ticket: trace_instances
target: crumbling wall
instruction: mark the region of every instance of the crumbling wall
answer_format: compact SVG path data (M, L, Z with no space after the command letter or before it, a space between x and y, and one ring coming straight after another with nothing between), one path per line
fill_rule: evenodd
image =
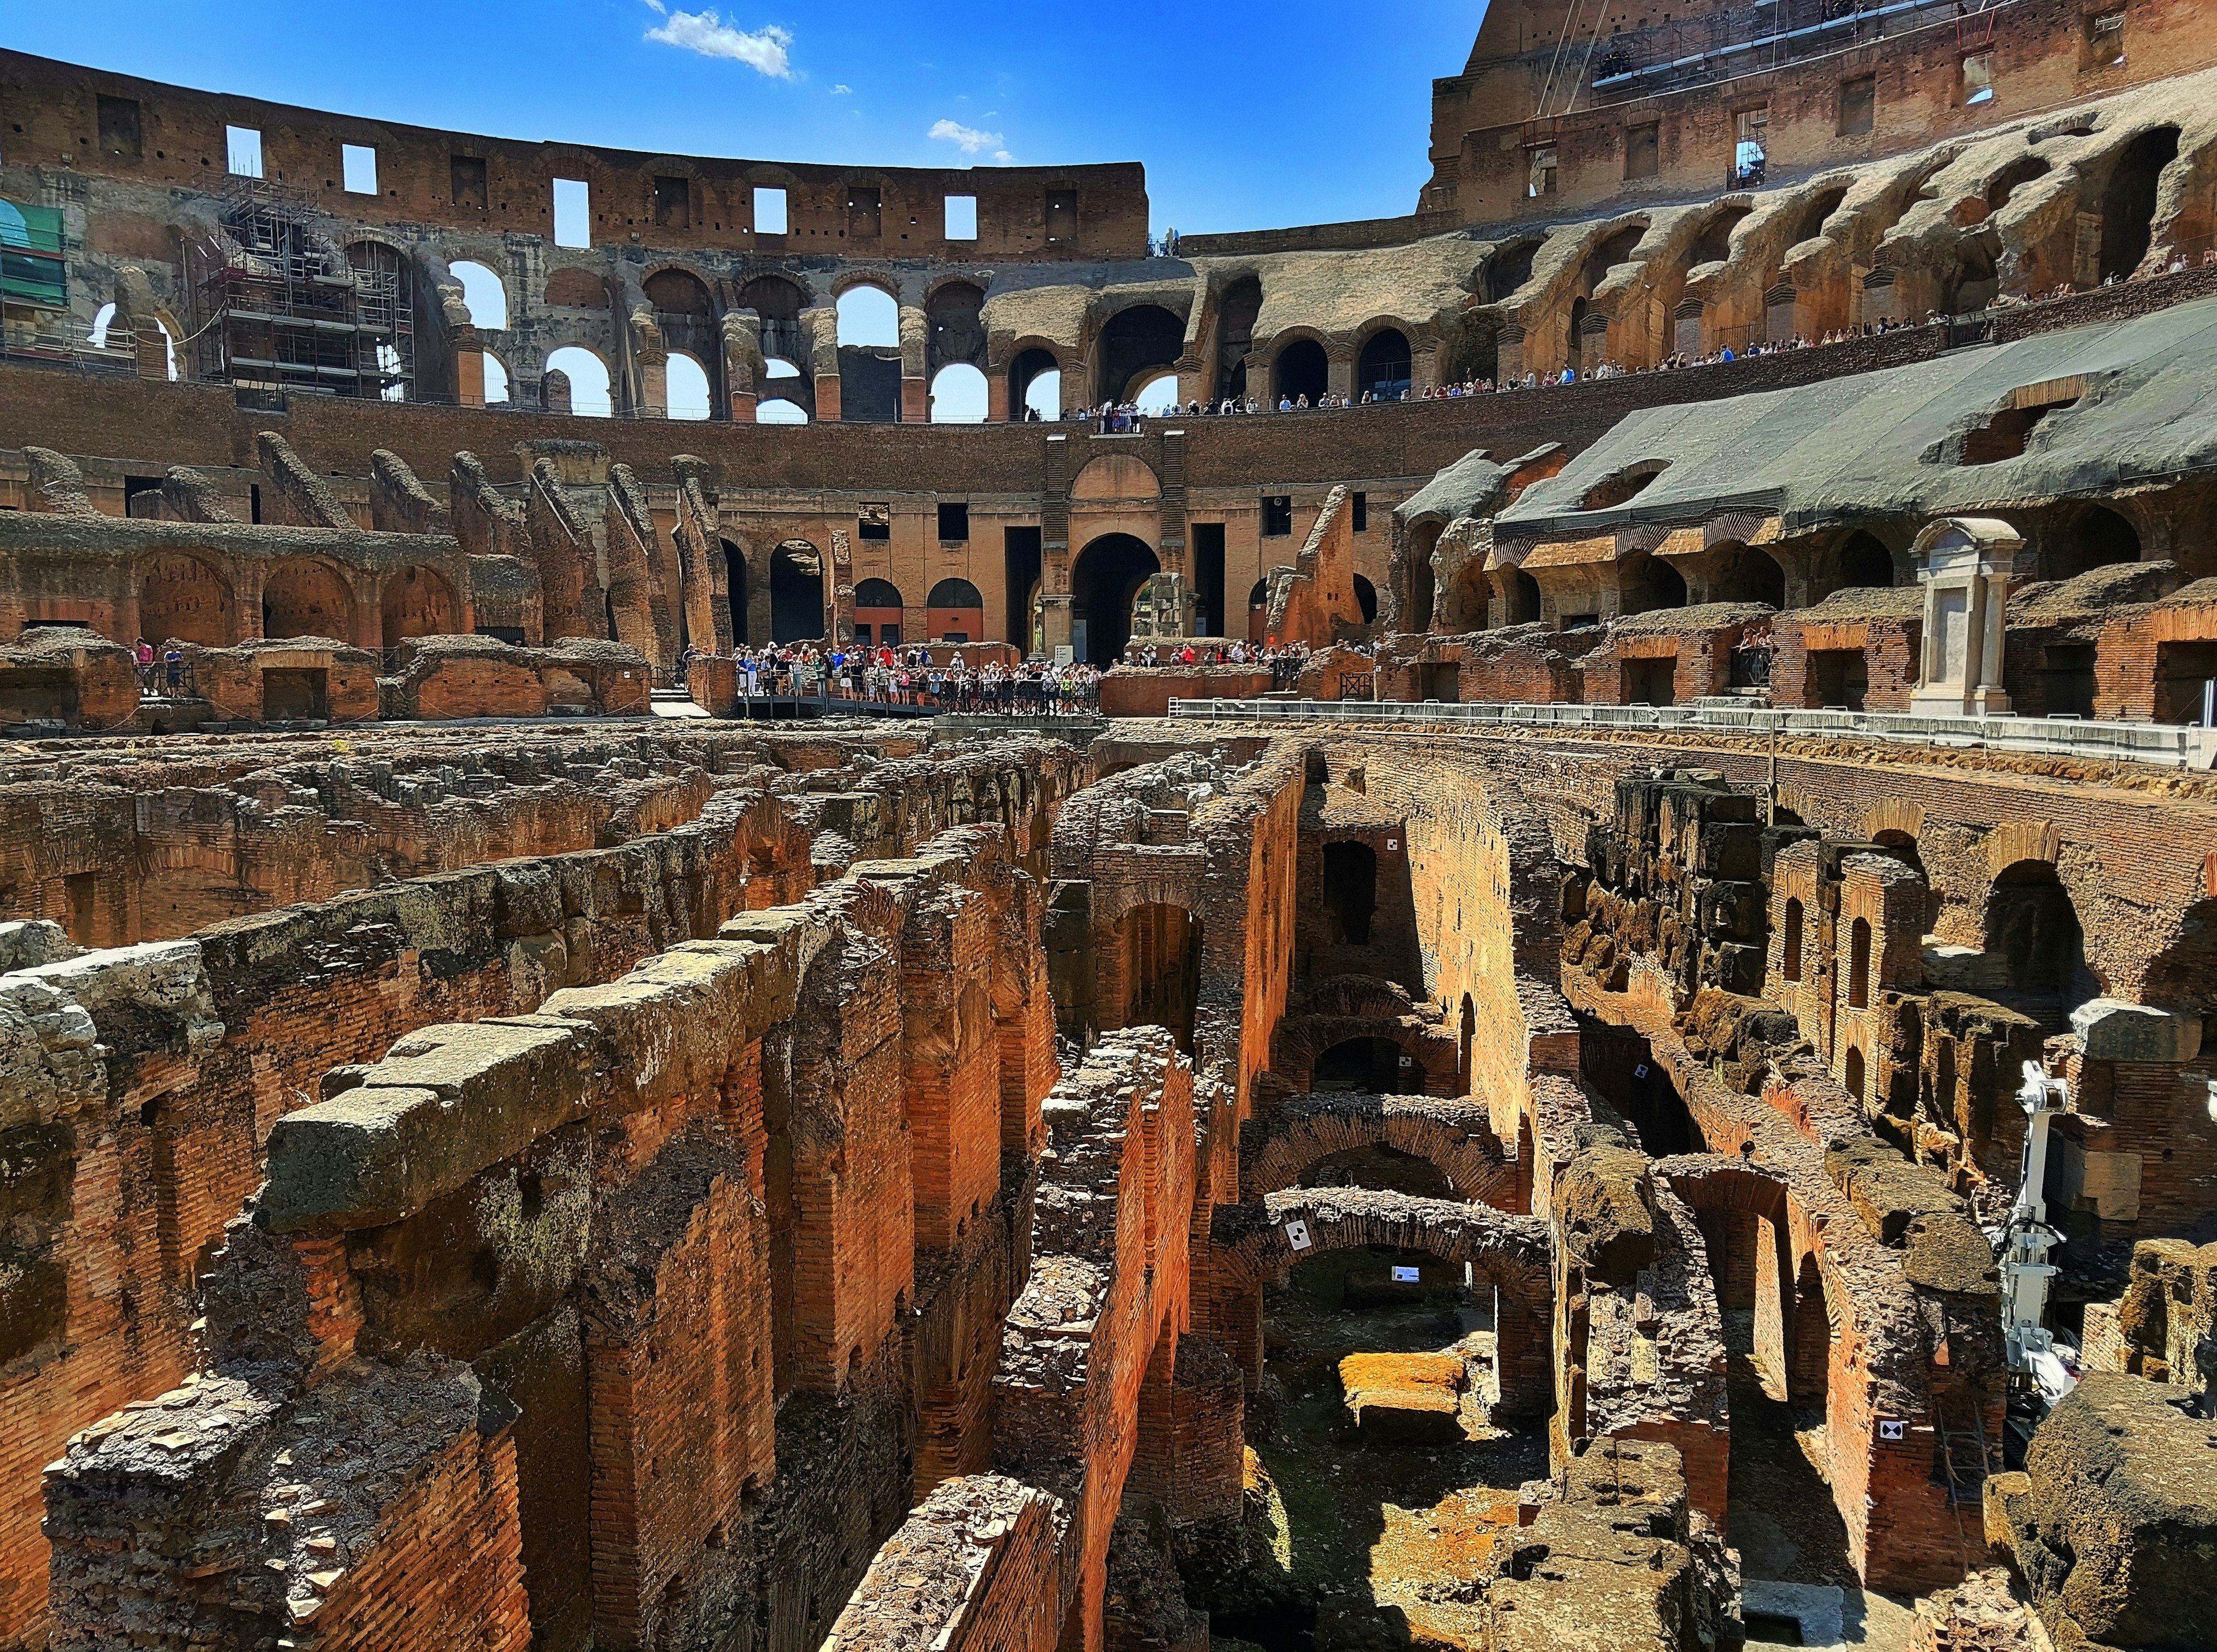
M782 1393L822 1387L858 1413L899 1414L907 1375L890 1313L911 1284L911 1162L855 1129L903 1125L901 973L887 967L919 899L1006 877L997 833L966 828L924 845L915 863L861 869L798 905L750 913L605 986L557 991L533 1015L425 1029L401 1040L381 1063L334 1072L321 1099L271 1126L267 1181L218 1274L208 1372L164 1409L188 1409L250 1376L266 1408L209 1425L237 1432L182 1478L108 1458L89 1437L55 1474L57 1573L85 1583L57 1597L57 1636L90 1644L114 1631L115 1568L164 1525L198 1536L249 1492L232 1474L241 1451L290 1450L299 1420L362 1374L392 1386L385 1414L404 1416L454 1370L508 1377L515 1513L438 1507L418 1519L421 1570L484 1578L468 1544L520 1560L530 1631L548 1644L646 1645L720 1637L766 1612L774 1647L813 1643L910 1499L902 1429L809 1457L789 1435L815 1413L778 1403ZM145 1579L147 1620L195 1624L201 1585L172 1567ZM381 1437L337 1429L318 1436L313 1453L340 1477L372 1472ZM353 1569L373 1578L397 1565L391 1507L367 1499L382 1524L347 1544ZM825 1112L808 1076L830 1057L864 1076L844 1118ZM879 1168L818 1203L839 1132ZM512 1346L527 1336L573 1385L513 1369ZM255 1612L310 1618L300 1582ZM477 1632L519 1621L514 1589ZM991 977L991 952L950 966ZM275 1539L262 1530L247 1545L257 1568ZM501 1487L505 1469L453 1482ZM565 1563L582 1532L590 1568ZM80 1516L77 1486L99 1481Z

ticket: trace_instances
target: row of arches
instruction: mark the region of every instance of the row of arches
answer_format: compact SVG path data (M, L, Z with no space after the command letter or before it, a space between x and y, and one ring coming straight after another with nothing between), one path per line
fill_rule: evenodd
M147 559L138 570L136 586L139 634L152 640L173 639L209 647L226 647L244 639L240 605L232 580L203 559L183 552L165 552ZM361 637L356 593L343 572L320 559L294 558L271 564L261 575L259 636L274 639L315 635L352 644ZM387 648L412 637L454 634L465 618L454 585L438 569L416 564L386 572L378 584L379 637Z

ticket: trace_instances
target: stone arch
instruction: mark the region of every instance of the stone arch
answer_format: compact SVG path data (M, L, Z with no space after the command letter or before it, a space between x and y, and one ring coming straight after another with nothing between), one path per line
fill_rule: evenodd
M1100 329L1096 346L1098 370L1095 401L1124 402L1143 384L1163 372L1174 372L1183 350L1185 323L1176 312L1158 304L1142 302L1128 305L1107 319Z
M1882 541L1867 530L1856 529L1842 542L1835 554L1835 570L1838 586L1862 588L1889 588L1896 583L1897 562L1893 554Z
M1300 1262L1337 1250L1376 1247L1423 1252L1451 1264L1463 1263L1498 1293L1497 1363L1502 1388L1497 1411L1504 1417L1544 1417L1553 1406L1552 1283L1547 1225L1540 1218L1509 1215L1487 1206L1367 1190L1288 1188L1259 1201L1217 1208L1212 1222L1211 1333L1241 1361L1251 1389L1259 1385L1263 1366L1260 1334L1262 1285Z
M1329 356L1322 341L1304 331L1281 334L1274 342L1270 395L1273 404L1284 400L1298 402L1305 396L1312 406L1330 388Z
M1444 1175L1458 1197L1516 1214L1518 1166L1495 1135L1485 1104L1459 1100L1326 1094L1289 1098L1266 1119L1251 1119L1243 1126L1240 1156L1242 1197L1252 1200L1298 1185L1309 1169L1326 1158L1360 1148L1381 1146L1427 1160Z
M1397 400L1411 393L1413 387L1413 344L1407 331L1397 319L1374 320L1357 337L1355 396L1358 401L1367 394L1379 400Z
M926 376L936 378L942 368L956 364L983 369L987 358L987 332L982 313L985 300L985 291L973 280L952 276L935 282L927 294L924 304L927 325Z
M807 306L806 294L800 285L781 275L760 275L747 282L738 293L738 307L752 311L759 317L761 348L765 358L784 360L800 368L803 378L809 376L809 350L800 318Z
M265 578L262 599L262 635L269 638L324 637L351 644L355 637L355 601L343 572L322 560L304 558L284 560L272 566Z
M1070 496L1073 504L1102 501L1151 501L1160 498L1161 484L1156 473L1146 461L1130 453L1111 452L1092 459L1078 473L1071 484Z
M2071 894L2052 861L2024 858L1996 872L1981 915L1983 950L2004 957L2009 971L2009 999L2030 999L2030 1005L2011 1004L2033 1014L2051 1031L2062 1030L2071 1008L2101 993L2103 987L2086 959L2084 927Z
M392 649L408 638L455 634L460 629L459 608L452 585L442 572L427 566L411 566L386 575L380 593L382 647Z
M1101 535L1089 541L1071 565L1071 611L1074 644L1079 658L1095 665L1109 665L1121 658L1129 640L1133 600L1147 577L1160 571L1160 561L1152 547L1131 534L1117 532ZM1108 455L1092 462L1087 472L1122 459L1124 455Z
M2181 129L2176 125L2161 125L2139 133L2115 152L2102 193L2098 280L2126 279L2136 270L2149 251L2162 173L2178 156Z
M1400 1092L1445 1096L1454 1092L1458 1078L1459 1052L1454 1034L1408 1015L1311 1013L1286 1017L1273 1035L1271 1070L1291 1094L1313 1092L1318 1062L1326 1053L1356 1039L1376 1039L1395 1045L1410 1064L1402 1069L1404 1079L1417 1078L1417 1086L1405 1086Z
M1729 543L1712 552L1708 600L1714 602L1763 603L1776 610L1785 608L1786 572L1776 558L1763 548Z
M1034 399L1034 387L1041 391L1038 399L1045 405L1037 409L1041 420L1059 418L1067 400L1062 387L1063 371L1059 354L1052 343L1042 339L1028 338L1018 340L1011 351L1007 372L1009 418L1013 421L1023 421ZM1054 381L1051 402L1043 381L1051 376Z
M157 646L171 639L214 647L227 647L238 640L238 622L230 579L208 560L184 552L164 551L148 558L138 566L139 633Z

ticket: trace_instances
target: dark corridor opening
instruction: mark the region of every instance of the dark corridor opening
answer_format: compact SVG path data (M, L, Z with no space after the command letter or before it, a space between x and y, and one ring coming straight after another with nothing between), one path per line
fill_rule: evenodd
M1377 856L1368 844L1352 841L1326 843L1323 847L1323 894L1325 908L1331 923L1331 937L1335 942L1359 945L1368 944L1373 916L1377 904Z
M1072 628L1077 657L1096 666L1108 666L1121 658L1130 639L1133 601L1145 580L1161 568L1156 554L1144 541L1128 534L1110 534L1091 541L1080 554L1072 571Z
M1312 1073L1312 1091L1380 1095L1394 1095L1420 1092L1422 1085L1414 1080L1404 1081L1400 1046L1389 1039L1357 1036L1331 1047L1318 1056Z

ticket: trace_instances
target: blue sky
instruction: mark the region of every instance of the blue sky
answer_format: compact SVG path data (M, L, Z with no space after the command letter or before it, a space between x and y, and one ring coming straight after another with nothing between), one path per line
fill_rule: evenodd
M1406 213L1425 177L1430 79L1461 70L1484 7L1436 0L1393 0L1354 9L1315 0L1203 4L1133 0L1102 6L1019 0L972 5L680 0L379 1L373 4L114 0L100 6L15 6L0 28L4 46L162 80L388 120L527 139L558 139L635 149L825 163L903 165L1145 162L1157 230L1221 231Z

